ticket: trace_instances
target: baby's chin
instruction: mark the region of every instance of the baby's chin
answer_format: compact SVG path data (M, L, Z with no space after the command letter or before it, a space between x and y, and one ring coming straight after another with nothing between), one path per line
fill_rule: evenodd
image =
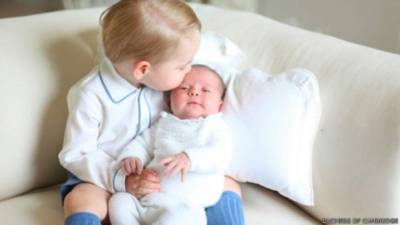
M204 115L196 113L185 113L179 116L178 117L178 118L183 119L197 119L203 117L204 117Z
M179 118L182 119L196 119L201 118L207 116L207 115L203 114L205 113L200 110L196 109L192 108L194 109L186 110L183 112L182 111L179 115L175 115Z

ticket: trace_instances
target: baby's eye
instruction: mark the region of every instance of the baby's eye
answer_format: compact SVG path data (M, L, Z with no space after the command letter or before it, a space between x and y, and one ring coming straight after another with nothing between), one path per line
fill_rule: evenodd
M184 86L182 86L181 85L180 90L188 90L188 87Z
M210 93L212 91L209 89L202 89L202 91L206 93Z

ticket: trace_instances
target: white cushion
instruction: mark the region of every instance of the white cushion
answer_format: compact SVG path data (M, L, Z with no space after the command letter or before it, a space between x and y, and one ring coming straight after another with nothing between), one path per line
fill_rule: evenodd
M225 118L228 124L232 128L233 142L234 147L232 161L227 173L238 180L252 182L277 191L281 194L293 200L306 205L313 205L312 166L312 156L313 142L320 117L320 106L318 86L316 79L311 72L303 69L297 69L272 77L256 69L251 69L234 78L228 88L224 112Z

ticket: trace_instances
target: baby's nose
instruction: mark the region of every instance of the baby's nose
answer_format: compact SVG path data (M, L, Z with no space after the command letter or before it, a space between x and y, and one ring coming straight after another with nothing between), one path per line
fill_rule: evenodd
M193 89L192 88L189 92L189 96L198 96L199 95L198 91L197 91Z

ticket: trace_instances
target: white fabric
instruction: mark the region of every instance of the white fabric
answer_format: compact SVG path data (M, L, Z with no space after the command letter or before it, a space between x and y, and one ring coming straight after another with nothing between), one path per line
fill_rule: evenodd
M226 86L233 75L234 76L238 71L238 67L243 60L245 56L244 54L236 44L227 38L217 34L213 32L204 32L201 37L200 46L192 62L192 65L203 65L208 67L216 72L222 79Z
M110 220L113 225L140 225L144 224L151 225L186 225L190 223L190 225L206 225L207 222L204 208L199 206L189 205L185 202L183 202L164 193L157 193L146 196L140 201L136 199L132 194L121 192L113 195L109 202L109 210ZM151 202L157 202L157 204L152 204ZM146 201L150 199L150 202Z
M161 176L161 181L162 193L178 199L181 199L191 205L205 207L213 205L220 197L223 191L224 179L224 171L228 165L231 154L231 144L230 133L228 128L222 119L221 113L208 116L204 118L182 120L166 112L162 112L159 120L141 135L130 143L121 154L118 159L120 161L127 157L138 157L147 168L157 171ZM159 163L163 158L186 151L191 161L191 167L184 182L181 181L181 173L177 174L173 177L163 176L163 166Z
M89 74L72 87L68 95L68 109L69 113L66 128L63 148L59 155L59 159L63 167L83 181L90 182L95 184L111 192L125 190L125 182L121 174L115 178L115 172L118 168L118 164L115 160L119 154L134 137L139 135L143 130L147 129L161 110L163 104L162 94L147 88L139 89L133 86L117 74L109 60L108 61L105 57L99 67L95 67ZM117 182L114 187L113 181Z
M238 180L256 183L276 191L293 200L306 205L313 205L312 166L312 154L314 138L320 117L319 91L317 82L313 74L308 71L301 69L293 70L275 77L271 77L259 70L252 69L235 78L227 90L226 102L224 110L225 120L232 130L233 142L234 147L232 161L227 173Z

